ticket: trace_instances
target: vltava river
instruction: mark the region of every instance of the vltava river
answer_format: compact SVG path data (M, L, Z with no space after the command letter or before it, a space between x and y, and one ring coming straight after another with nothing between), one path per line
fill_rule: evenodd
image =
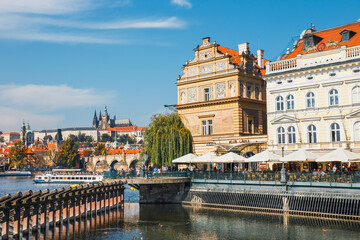
M163 239L178 240L190 240L201 239L205 240L248 239L322 239L326 240L333 239L360 239L360 223L332 221L328 221L310 218L304 218L286 217L282 215L267 215L263 214L247 213L236 211L201 208L184 207L180 205L140 205L137 203L138 199L138 192L127 188L125 192L125 202L124 215L120 214L116 221L108 221L104 218L104 223L86 235L82 234L77 234L73 236L77 239L89 239L93 240L106 239L112 240L119 239L139 239L159 240ZM10 193L15 193L19 191L25 192L30 189L34 191L47 188L51 189L63 187L67 187L69 185L37 184L33 184L31 178L0 178L0 196Z

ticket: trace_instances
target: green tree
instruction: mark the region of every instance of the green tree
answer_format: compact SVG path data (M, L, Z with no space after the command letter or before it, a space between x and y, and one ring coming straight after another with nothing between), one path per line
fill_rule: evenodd
M78 151L78 145L73 138L68 138L62 145L59 153L56 159L57 165L61 165L61 166L70 168L74 167L78 165L80 160L80 155Z
M125 135L121 135L117 140L118 142L122 144L126 144L128 142L130 144L136 143L135 142L133 138L132 138L127 134Z
M76 142L80 142L79 141L78 137L72 134L71 134L67 137L72 139Z
M86 140L86 135L83 133L79 132L78 137L78 141L81 142L85 142Z
M16 168L20 167L20 168L28 164L27 163L26 158L27 160L27 149L22 141L18 141L16 142L15 142L14 146L11 147L9 151L10 165L10 167L16 167Z
M172 165L172 160L179 157L192 152L192 144L193 140L190 132L184 125L181 120L180 116L176 113L169 113L167 114L157 114L152 116L150 126L145 130L144 141L144 152L148 155L150 160L153 164L162 165Z
M106 155L106 149L104 144L98 144L95 149L94 154L96 156L102 155Z
M101 135L101 142L108 142L108 141L112 142L112 140L111 136L105 133Z
M93 142L93 137L91 136L86 136L85 139L85 141L89 143L92 142Z

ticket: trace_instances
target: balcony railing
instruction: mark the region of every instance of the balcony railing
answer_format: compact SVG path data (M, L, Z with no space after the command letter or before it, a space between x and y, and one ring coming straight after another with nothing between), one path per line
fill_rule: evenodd
M193 172L187 171L175 171L159 173L149 172L151 171L137 173L135 172L116 172L104 172L104 178L120 179L140 177L145 178L179 177L189 177L193 180L202 180L206 181L213 180L229 180L233 181L237 180L247 182L281 182L281 172L247 172L242 171L238 172L204 171ZM360 171L346 172L335 172L337 173L329 172L317 171L315 172L290 172L286 174L287 182L290 183L343 183L347 184L360 183Z
M272 62L266 62L266 75L273 73L289 71L295 69L300 69L306 67L310 67L329 63L346 61L352 58L360 57L360 46L357 46L348 48L345 46L340 47L342 48L337 48L329 50L332 54L327 55L319 54L321 52L317 52L306 54L307 58L303 58L303 55L299 54L297 57L289 59ZM312 58L308 56L314 54Z

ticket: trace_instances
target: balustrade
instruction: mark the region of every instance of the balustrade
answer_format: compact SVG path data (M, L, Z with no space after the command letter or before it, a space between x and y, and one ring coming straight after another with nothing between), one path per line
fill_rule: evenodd
M42 229L44 229L44 239L49 239L50 222L52 225L53 237L55 240L56 225L59 224L60 236L62 233L64 219L67 223L66 235L69 237L70 221L76 222L78 219L80 227L83 215L87 220L87 215L92 216L94 200L95 202L95 212L110 212L111 209L118 209L119 205L123 206L123 202L124 187L122 182L113 182L115 183L83 185L75 187L63 188L51 191L47 190L34 192L30 191L23 193L20 192L12 195L6 195L0 198L0 239L12 239L14 238L23 239L23 235L26 234L26 239L31 239L35 229L35 238L40 239ZM101 201L103 202L98 209L96 201L98 195L102 195ZM90 208L86 207L89 200ZM107 199L107 204L104 200Z

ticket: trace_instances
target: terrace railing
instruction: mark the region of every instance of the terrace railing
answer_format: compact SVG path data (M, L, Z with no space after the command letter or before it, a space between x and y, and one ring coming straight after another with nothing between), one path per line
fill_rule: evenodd
M160 173L148 172L140 172L139 176L136 172L114 172L104 172L104 178L120 179L140 177L147 178L176 177L189 177L193 180L230 180L234 181L237 180L247 182L255 181L256 182L281 182L281 172L231 172L209 171L172 171ZM335 172L337 173L329 172L291 172L286 174L287 182L290 183L322 183L346 183L351 184L356 183L360 183L360 171L355 171L353 172Z

